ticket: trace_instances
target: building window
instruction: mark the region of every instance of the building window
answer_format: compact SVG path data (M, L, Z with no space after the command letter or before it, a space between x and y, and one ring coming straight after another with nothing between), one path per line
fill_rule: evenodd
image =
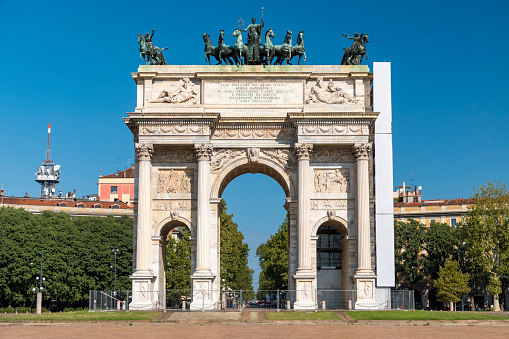
M95 208L102 208L102 205L100 204L96 204L92 206Z
M118 205L112 205L111 208L114 209L118 209L121 207Z
M77 204L77 207L79 208L83 208L86 206L83 204Z
M432 223L436 223L436 219L430 219L430 226Z
M110 193L113 194L117 194L118 188L117 190L117 186L111 186L110 189Z
M342 259L341 236L337 230L333 227L327 226L323 226L319 228L317 233L318 237L317 244L317 269L342 269Z
M450 220L451 227L452 226L456 226L457 224L457 219L454 218Z
M67 207L67 203L59 203L58 206L61 207Z

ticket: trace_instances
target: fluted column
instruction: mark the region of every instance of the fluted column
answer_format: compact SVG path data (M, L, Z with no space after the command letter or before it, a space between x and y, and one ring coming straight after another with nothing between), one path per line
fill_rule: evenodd
M313 144L295 144L296 154L298 158L298 169L299 173L298 180L298 266L297 271L311 271L311 237L309 227L309 179L310 175L309 170L310 154L313 148Z
M373 274L371 266L371 252L370 229L369 200L369 184L368 161L369 155L372 150L371 144L354 144L353 149L357 162L357 196L356 196L358 216L357 217L357 238L358 246L357 254L358 262L357 269L355 274Z
M210 267L210 262L209 258L210 254L209 240L210 214L210 185L209 181L210 175L210 160L213 148L211 144L201 144L199 145L195 145L195 150L198 162L198 183L197 216L197 243L196 266L196 273L207 274L211 274Z
M135 149L137 153L139 170L138 179L138 199L137 238L136 269L135 274L139 275L151 273L150 265L151 261L150 249L151 243L151 184L150 180L151 176L151 157L153 153L153 144L135 143Z

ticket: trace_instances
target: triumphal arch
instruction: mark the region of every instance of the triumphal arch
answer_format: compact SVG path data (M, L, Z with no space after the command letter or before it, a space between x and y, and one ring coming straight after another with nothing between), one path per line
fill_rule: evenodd
M389 209L382 210L384 203L377 201L377 194L392 188L392 145L384 137L384 126L376 127L380 112L373 107L373 78L378 76L363 65L323 66L195 66L143 65L132 75L137 85L137 107L124 119L133 134L136 154L135 215L135 269L132 275L133 297L130 309L151 309L164 307L165 275L163 250L168 232L174 227L186 226L191 230L192 248L192 279L193 297L190 309L216 309L220 298L219 219L222 192L231 180L245 173L262 173L276 180L286 193L286 207L289 218L289 288L292 292L291 308L310 309L316 307L317 271L317 230L323 225L331 226L341 233L342 275L337 275L335 285L341 290L356 290L355 308L369 308L378 306L375 290L390 285L394 278L394 263L392 255L392 219L383 216L392 213L392 199L389 194ZM380 86L374 90L380 97L380 107L390 106L390 67L387 79L386 66L380 63ZM390 177L377 179L375 171Z

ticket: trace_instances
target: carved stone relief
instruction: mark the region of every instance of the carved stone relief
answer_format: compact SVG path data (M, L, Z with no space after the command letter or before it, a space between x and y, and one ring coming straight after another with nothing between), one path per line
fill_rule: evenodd
M350 190L350 186L349 182L350 177L348 169L337 169L333 170L314 170L314 187L316 193L348 193Z
M176 170L172 169L168 170L164 170L160 169L158 172L158 193L193 193L193 170Z
M313 163L332 163L349 162L353 162L355 159L351 148L339 147L323 147L319 148L316 148L314 152L311 155L310 161Z
M357 124L355 125L302 125L298 126L299 135L369 135L369 127L366 125Z
M332 210L354 208L354 201L342 200L319 199L312 199L311 202L311 209L316 210Z
M307 104L317 103L336 104L356 104L360 101L347 92L341 87L338 86L330 79L326 88L324 89L323 78L319 77L316 81L315 85L312 86L310 92L306 101Z
M219 149L214 151L212 157L210 165L211 173L217 173L220 169L225 167L232 162L242 157L248 157L249 162L258 161L262 157L272 159L276 161L287 171L292 172L296 170L296 164L297 166L296 158L292 151L285 149L264 149L253 148L249 149Z
M246 150L242 149L220 149L213 152L210 164L211 173L215 173L229 163L234 160L242 156L246 156Z
M296 171L297 166L297 162L296 157L293 152L287 149L262 149L261 152L269 158L275 160L281 164L286 170L292 172Z
M250 162L258 162L259 155L260 151L260 148L248 148L247 153L249 163Z
M193 150L182 148L156 148L155 153L152 158L152 162L171 163L184 163L195 162L195 158Z
M149 102L154 103L185 103L198 104L198 88L195 88L193 83L189 78L185 77L171 90L167 90L163 89L156 99Z
M196 208L196 201L194 200L155 200L153 203L153 209L156 210L180 210L178 211L187 210L191 210Z
M216 129L213 134L212 138L217 139L292 139L296 138L296 132L294 128L272 129L269 128L265 129Z
M141 135L148 135L152 134L161 135L206 135L210 134L210 130L209 126L205 125L199 125L177 124L173 124L171 125L160 125L162 126L149 125L141 126L139 133Z

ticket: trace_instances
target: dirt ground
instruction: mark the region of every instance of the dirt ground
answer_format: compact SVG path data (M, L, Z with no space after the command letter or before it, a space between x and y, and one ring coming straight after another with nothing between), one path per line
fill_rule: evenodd
M353 336L360 338L440 338L509 338L509 323L484 323L480 324L464 323L449 323L431 322L427 323L387 322L370 322L360 323L338 322L334 323L286 324L268 323L194 324L156 323L145 322L121 323L108 322L96 323L65 323L61 324L51 323L25 324L0 324L0 338L133 338L140 339L155 336L162 338L306 338L342 338Z

